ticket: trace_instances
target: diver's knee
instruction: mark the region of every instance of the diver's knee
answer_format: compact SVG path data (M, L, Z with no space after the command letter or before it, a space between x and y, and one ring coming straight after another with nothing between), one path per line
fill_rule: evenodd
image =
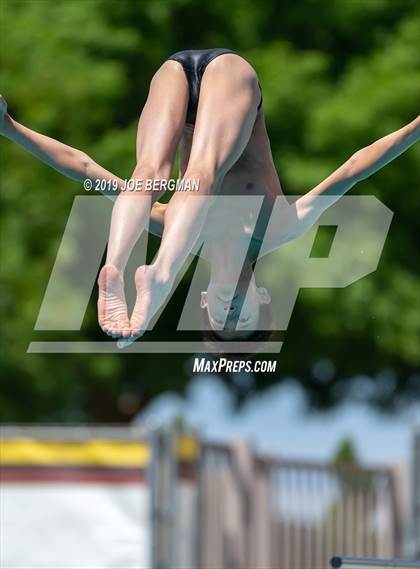
M219 187L224 174L223 174L222 170L215 165L197 165L187 169L183 179L189 182L189 186L198 189L194 192L202 195L212 195L217 193Z

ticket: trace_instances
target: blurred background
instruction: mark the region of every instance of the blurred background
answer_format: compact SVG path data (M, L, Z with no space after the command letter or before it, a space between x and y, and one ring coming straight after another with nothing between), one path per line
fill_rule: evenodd
M346 289L305 289L300 292L288 331L276 333L275 340L284 341L275 374L192 375L192 358L187 355L26 354L30 340L103 340L97 325L95 289L81 332L49 332L33 330L74 197L83 194L83 188L41 164L5 139L0 142L2 205L2 292L0 299L6 324L2 328L0 418L3 423L58 424L136 424L151 430L174 423L199 434L201 439L227 445L235 438L251 440L255 453L331 466L339 459L362 468L400 468L404 497L397 498L405 523L399 547L414 548L413 519L414 426L419 422L420 389L419 206L419 147L413 148L376 175L353 188L352 195L375 195L395 213L377 271ZM8 101L11 115L23 124L80 149L120 177L129 177L135 165L135 129L153 74L169 54L187 48L224 47L239 51L256 68L264 94L264 109L275 162L285 193L293 196L309 190L358 149L412 120L417 115L420 92L419 59L420 5L414 0L354 0L248 1L145 0L137 2L123 0L49 1L4 0L0 3L1 91ZM192 333L175 331L194 264L146 340L199 339ZM152 259L159 240L149 237L148 258Z

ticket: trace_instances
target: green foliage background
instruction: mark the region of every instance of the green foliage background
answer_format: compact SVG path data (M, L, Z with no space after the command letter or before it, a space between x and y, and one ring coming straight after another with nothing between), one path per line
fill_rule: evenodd
M417 114L420 91L419 66L420 4L415 0L263 0L233 0L227 3L220 0L68 0L62 3L49 0L0 0L1 89L9 102L11 115L24 124L87 152L99 163L124 178L133 171L136 123L153 73L171 52L193 47L228 47L240 52L256 67L263 88L265 113L276 165L287 195L305 193L356 150L409 121ZM0 141L2 205L2 333L0 415L6 421L125 420L139 407L164 390L183 391L190 378L191 362L187 356L119 355L27 355L26 350L30 340L62 338L57 334L32 331L74 196L83 191L76 183L61 177L8 141ZM346 289L317 289L301 291L288 332L278 336L286 341L279 359L278 374L258 376L250 388L226 376L225 380L240 401L261 389L292 376L304 386L310 403L324 409L352 396L386 409L397 409L420 397L419 352L420 340L419 309L419 148L413 148L382 171L351 191L356 194L374 194L396 213L377 272ZM188 287L187 280L178 290L150 338L174 338L179 309ZM66 335L66 339L100 339L95 320L95 300L93 296L82 333ZM126 393L134 393L134 406L118 404Z

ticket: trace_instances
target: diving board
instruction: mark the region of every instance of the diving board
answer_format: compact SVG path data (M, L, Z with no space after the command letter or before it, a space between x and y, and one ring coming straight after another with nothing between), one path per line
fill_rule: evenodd
M401 560L365 558L339 557L334 557L331 561L331 565L333 569L370 569L374 568L379 569L420 569L420 560L416 561L407 561Z

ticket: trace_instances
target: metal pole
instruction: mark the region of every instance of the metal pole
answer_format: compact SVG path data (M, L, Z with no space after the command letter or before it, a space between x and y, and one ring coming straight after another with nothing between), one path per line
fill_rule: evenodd
M410 561L386 559L362 558L340 557L335 557L330 561L332 569L369 569L373 568L382 569L420 569L420 561Z

